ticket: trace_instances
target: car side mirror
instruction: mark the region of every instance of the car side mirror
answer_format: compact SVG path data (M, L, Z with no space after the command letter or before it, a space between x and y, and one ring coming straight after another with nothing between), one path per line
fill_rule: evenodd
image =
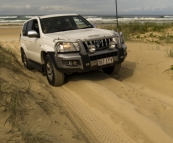
M28 31L28 37L30 38L34 38L38 37L38 33L36 31L32 30L30 31Z

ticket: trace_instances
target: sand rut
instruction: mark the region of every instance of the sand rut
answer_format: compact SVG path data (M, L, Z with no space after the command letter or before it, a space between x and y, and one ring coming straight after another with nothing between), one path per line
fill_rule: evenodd
M63 89L68 90L68 95L63 96L68 104L75 112L79 118L83 121L85 125L98 139L99 136L100 141L106 141L103 136L107 136L102 134L103 140L99 135L101 130L106 133L110 131L112 135L116 138L120 138L117 142L121 142L121 138L124 138L128 142L133 142L126 136L128 136L133 140L139 142L144 142L148 143L153 142L162 143L164 142L171 143L173 139L172 138L171 127L172 129L172 113L173 107L171 106L172 98L166 97L166 95L162 95L161 93L157 94L158 92L150 89L144 86L140 86L140 84L130 84L124 81L122 82L113 79L101 72L94 72L90 73L73 76L67 84L63 86ZM93 122L99 122L93 117L99 118L99 120L103 126L103 127ZM109 142L114 142L114 140L110 138ZM59 93L60 91L57 87L56 91ZM114 127L109 129L109 126ZM88 110L89 114L85 111ZM90 117L92 114L93 118ZM93 127L93 123L95 126ZM91 129L96 128L98 129Z
M99 142L110 143L132 143L133 141L116 127L117 126L110 126L109 122L105 121L105 119L94 111L93 109L88 106L80 99L75 96L76 93L73 92L64 86L61 88L53 88L54 91L58 93L60 97L64 100L75 113L78 117L83 123L86 128L92 133Z

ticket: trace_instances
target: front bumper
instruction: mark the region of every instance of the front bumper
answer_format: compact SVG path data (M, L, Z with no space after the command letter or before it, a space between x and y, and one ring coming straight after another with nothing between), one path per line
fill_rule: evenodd
M84 72L101 69L106 67L113 66L119 63L122 63L126 57L127 55L126 48L126 44L122 45L122 48L118 48L113 50L104 50L98 51L92 54L88 53L84 54L80 53L65 53L61 54L49 53L50 56L53 62L56 69L64 73ZM97 60L105 58L109 58L107 57L113 57L113 63L101 66L98 66L98 62ZM70 62L70 65L66 64ZM75 65L73 65L73 62L75 62Z

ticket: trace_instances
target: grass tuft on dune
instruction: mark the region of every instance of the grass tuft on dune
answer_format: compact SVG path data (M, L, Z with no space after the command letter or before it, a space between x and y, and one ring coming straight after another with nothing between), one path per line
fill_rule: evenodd
M4 129L5 131L1 133L7 136L8 137L2 139L6 141L7 142L14 142L12 141L19 142L23 141L26 142L38 142L40 143L51 142L51 138L46 136L45 131L35 132L30 133L29 129L25 127L26 117L32 109L31 101L35 103L32 98L37 94L35 92L31 90L30 83L25 81L21 81L22 77L27 77L29 78L27 74L22 70L23 68L18 61L14 52L4 49L0 44L0 114L4 121L3 126L1 129L7 127L8 127L8 130ZM37 101L39 99L35 98L33 98ZM0 135L0 141L1 139L2 135L1 137Z
M125 40L128 41L146 42L150 42L154 43L159 44L173 43L173 23L148 23L150 22L142 23L136 22L133 22L129 23L120 23L119 26L119 31L122 31L124 35ZM109 24L106 25L102 24L104 25L99 25L98 28L109 29L109 30L113 30L117 31L117 29L115 25Z

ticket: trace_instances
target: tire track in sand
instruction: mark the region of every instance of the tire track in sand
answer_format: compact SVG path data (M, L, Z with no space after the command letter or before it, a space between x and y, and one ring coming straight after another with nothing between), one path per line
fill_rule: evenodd
M100 116L96 113L81 100L76 98L73 96L75 93L71 91L67 91L69 90L64 86L60 87L55 87L57 88L51 87L53 90L53 91L57 93L67 104L75 113L79 118L85 126L94 136L100 143L133 143L133 141L127 136L114 126L115 127L112 127Z
M151 90L145 86L141 86L137 84L132 85L123 81L123 82L118 81L100 72L91 73L85 74L85 77L81 76L72 77L68 83L67 86L70 91L74 91L76 93L91 106L100 111L111 117L111 120L115 121L116 125L122 123L124 124L120 128L124 131L134 140L138 142L142 142L163 143L163 142L170 143L173 141L171 127L173 126L172 121L173 114L172 113L173 107L171 106L171 102L170 98L155 91ZM105 77L103 81L98 79L103 79L104 75Z

